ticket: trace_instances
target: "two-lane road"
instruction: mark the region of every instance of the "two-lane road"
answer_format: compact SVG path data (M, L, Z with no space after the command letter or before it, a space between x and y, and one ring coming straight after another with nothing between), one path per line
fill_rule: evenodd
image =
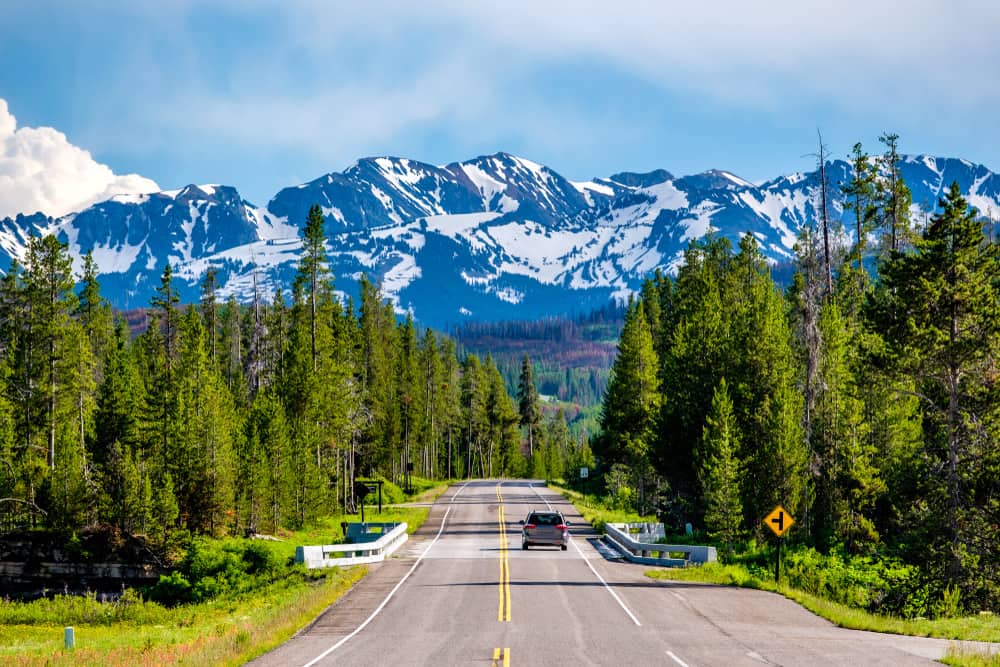
M652 581L642 575L645 567L605 559L597 549L594 534L570 504L538 482L483 480L455 485L435 503L425 524L393 559L372 567L373 572L301 634L253 663L257 665L689 665L927 665L947 652L947 641L840 630L780 596L759 591L704 585ZM519 522L532 508L558 508L573 525L573 539L567 551L541 547L521 551Z

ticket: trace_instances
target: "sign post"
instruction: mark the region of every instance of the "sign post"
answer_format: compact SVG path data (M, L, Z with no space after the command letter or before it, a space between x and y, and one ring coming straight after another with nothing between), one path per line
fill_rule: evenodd
M778 539L777 544L775 570L775 582L778 583L780 576L780 570L781 548L784 540L784 536L795 522L791 516L782 506L778 505L772 511L763 521L774 533Z

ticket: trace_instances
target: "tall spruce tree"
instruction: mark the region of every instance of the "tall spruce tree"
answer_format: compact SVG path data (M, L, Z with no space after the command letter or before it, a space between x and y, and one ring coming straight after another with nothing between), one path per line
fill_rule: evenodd
M662 399L657 374L659 363L653 346L652 331L647 321L642 301L632 301L629 305L601 413L599 447L596 453L604 466L620 463L626 464L634 476L639 492L639 512L646 511L646 488L652 480L650 455Z
M997 591L985 578L997 572L1000 550L995 531L985 531L994 538L984 540L981 532L988 523L977 495L981 489L997 488L996 470L983 467L983 461L996 460L996 439L990 435L998 419L997 385L994 380L1000 323L997 249L988 242L976 211L968 206L957 183L953 183L912 254L895 254L881 269L885 286L884 301L873 303L869 311L874 325L882 333L891 365L909 380L919 397L924 415L925 456L932 461L926 499L928 511L922 520L940 528L923 534L942 537L930 546L945 577L961 586L965 594L982 605Z
M912 202L911 193L902 176L900 166L903 158L898 151L899 136L894 133L885 133L878 138L886 148L880 159L882 178L877 181L877 193L879 201L879 213L880 223L883 229L883 257L899 252L911 242L910 206Z
M740 488L742 473L738 457L739 445L739 434L725 378L721 378L713 396L712 405L703 430L703 435L696 454L699 478L706 504L705 523L711 537L724 540L731 555L734 543L740 535L743 518Z
M522 360L520 373L517 388L517 396L521 427L526 429L528 450L527 454L530 460L534 455L535 439L541 420L541 412L539 404L539 396L534 381L532 364L526 353Z

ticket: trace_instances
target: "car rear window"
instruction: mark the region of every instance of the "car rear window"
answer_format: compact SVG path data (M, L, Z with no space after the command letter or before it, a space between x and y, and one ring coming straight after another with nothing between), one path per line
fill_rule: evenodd
M535 514L530 517L528 522L538 525L558 525L561 521L559 515L553 514Z

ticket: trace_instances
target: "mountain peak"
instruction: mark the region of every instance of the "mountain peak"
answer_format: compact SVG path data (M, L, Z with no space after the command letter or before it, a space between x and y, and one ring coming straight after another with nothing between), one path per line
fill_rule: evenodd
M255 284L266 291L287 287L295 275L301 247L299 231L313 205L321 206L329 242L329 260L339 292L353 294L362 273L380 282L399 312L411 311L427 326L444 326L462 319L530 318L602 307L611 298L628 297L654 269L676 270L689 243L711 231L735 243L748 231L760 241L762 252L774 263L790 259L799 227L816 222L819 175L815 170L754 184L719 168L677 179L663 168L647 172L626 172L573 184L551 168L504 151L441 167L392 155L363 158L342 173L328 173L307 183L281 189L262 210L246 203L232 186L200 184L148 195L121 195L74 214L51 220L40 216L0 219L0 270L24 251L30 234L56 233L77 259L91 249L101 272L100 281L118 307L149 303L166 262L171 263L182 300L197 302L205 270L215 268L221 297L252 298ZM1000 176L963 160L917 156L905 158L900 169L913 194L914 209L934 206L942 192L956 180L971 204L983 211L1000 210ZM850 164L841 160L827 163L831 212L843 216L843 197L838 185L851 179Z
M657 169L652 171L643 173L637 172L620 172L612 175L608 178L613 182L633 188L638 188L649 187L663 183L674 178L672 174L664 169Z

